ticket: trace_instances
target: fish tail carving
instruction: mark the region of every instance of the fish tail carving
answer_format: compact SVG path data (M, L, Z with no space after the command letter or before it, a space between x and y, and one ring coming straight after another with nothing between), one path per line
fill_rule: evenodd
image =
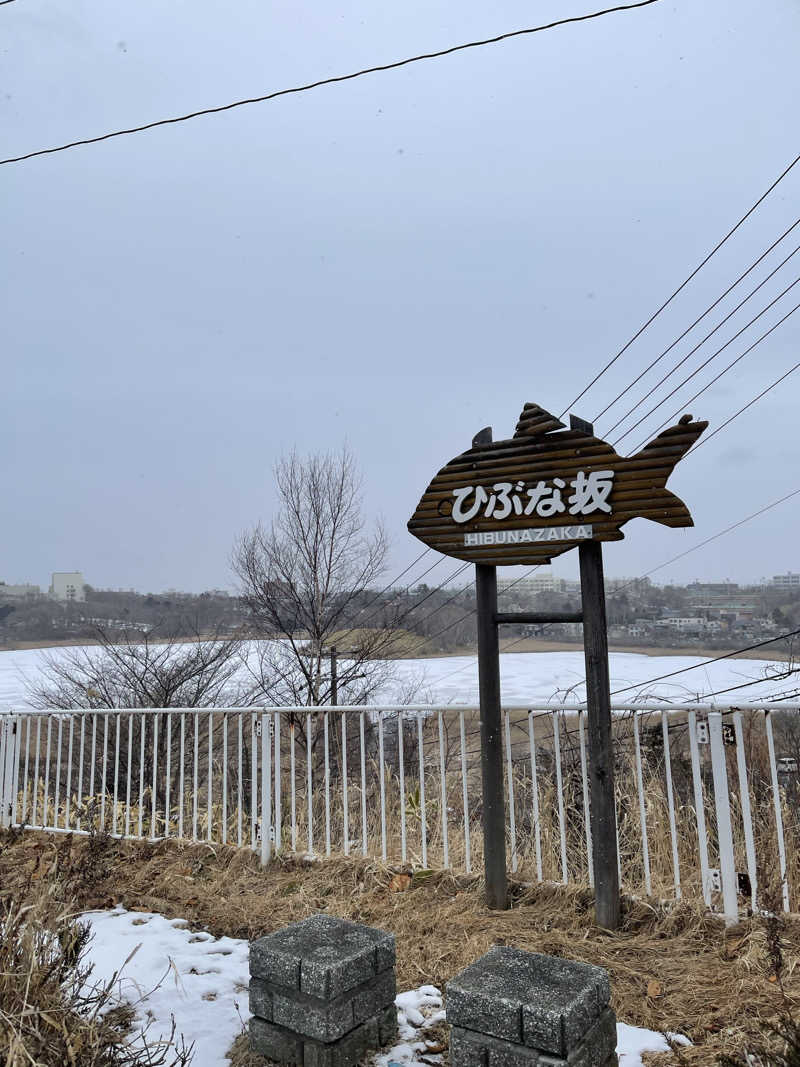
M692 447L707 427L707 421L693 421L691 415L687 414L680 419L679 423L662 431L631 459L636 460L647 460L653 469L654 485L650 491L650 502L653 508L646 516L652 520L669 527L688 527L694 525L689 510L681 499L665 488L666 482L678 462Z
M682 527L689 527L694 525L690 512L683 501L673 493L665 488L654 488L651 492L650 503L653 509L648 512L647 518L666 526L675 528Z
M678 424L662 431L631 459L661 460L666 468L660 480L663 487L672 471L682 457L688 452L708 426L707 421L693 421L690 414L682 416Z

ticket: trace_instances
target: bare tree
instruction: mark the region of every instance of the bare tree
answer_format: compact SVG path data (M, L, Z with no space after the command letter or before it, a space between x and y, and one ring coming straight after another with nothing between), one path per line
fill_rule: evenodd
M94 709L134 708L205 707L236 705L245 694L244 686L235 679L241 668L241 638L212 634L202 636L188 624L178 628L183 636L161 632L157 628L149 633L109 632L99 627L95 632L96 645L63 649L42 655L41 676L27 686L28 701L33 707L47 709L89 708Z
M64 648L43 655L38 678L27 685L28 703L35 708L53 710L91 709L101 713L110 709L214 708L242 706L249 688L239 680L242 672L242 639L212 632L201 635L195 623L184 623L169 631L110 633L100 628L95 632L96 646ZM130 766L130 757L150 767L154 758L165 769L168 745L170 750L170 788L174 797L180 771L177 731L171 736L163 727L164 716L156 710L153 716L128 716L128 730L120 729L122 716L105 716L105 731L116 718L118 767ZM148 771L148 787L142 792L138 774L130 780L133 803L142 803L151 788ZM77 747L67 754L73 769L73 780L77 780L80 760ZM83 760L84 777L87 781L94 754L87 748ZM229 783L235 787L236 768L229 768ZM244 742L244 766L249 762L248 741ZM133 719L136 723L136 737L133 741ZM201 753L202 759L208 759L208 749Z
M378 625L362 603L385 569L388 541L381 523L368 524L363 514L361 480L352 454L346 447L337 452L300 457L296 452L282 458L274 468L280 509L268 528L260 524L240 537L233 551L232 565L241 583L241 594L262 640L247 659L254 686L253 699L271 704L313 706L330 703L332 692L329 652L334 645L342 657L337 664L340 703L365 703L386 684L391 673L390 657L397 652L399 637L396 620L384 617Z

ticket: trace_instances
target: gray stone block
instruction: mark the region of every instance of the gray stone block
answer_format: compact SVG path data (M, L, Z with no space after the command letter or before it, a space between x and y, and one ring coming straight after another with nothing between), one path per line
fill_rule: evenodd
M609 1002L610 990L607 973L601 969L585 964L527 952L509 947L497 946L450 981L446 988L448 1021L453 1025L530 1047L563 1058L581 1042L587 1030Z
M396 994L396 983L394 970L388 970L333 1000L311 997L296 990L288 990L260 979L252 978L250 984L250 1009L253 1014L302 1035L324 1042L329 1042L339 1039L359 1024L379 1015L387 1006L392 1005Z
M525 1046L459 1027L453 1026L450 1035L450 1060L452 1067L539 1067L539 1052Z
M269 1022L273 1021L272 1006L272 994L270 988L266 983L259 979L251 979L249 986L249 1007L251 1014Z
M379 1013L377 1018L380 1047L384 1047L392 1042L397 1038L398 1032L398 1027L397 1010L393 1002Z
M317 915L250 943L250 964L251 976L322 999L334 999L393 966L396 958L394 937L386 932L326 915Z
M378 975L363 988L352 996L352 1013L354 1026L359 1024L372 1016L377 1015L388 1006L393 1006L396 993L396 981L395 970L391 968Z
M352 1000L339 998L333 1002L314 1000L310 998L296 999L280 991L275 991L272 1002L273 1019L275 1023L299 1034L323 1042L332 1042L342 1037L354 1028Z
M284 1064L293 1064L303 1067L304 1061L304 1051L303 1042L301 1038L257 1017L253 1016L249 1022L250 1046L252 1050L268 1059Z
M379 1027L376 1019L371 1019L356 1028L338 1041L326 1044L308 1040L304 1042L304 1056L303 1067L354 1067L368 1050L380 1047Z
M250 1042L252 1050L276 1062L301 1067L354 1067L369 1049L379 1049L381 1041L379 1020L374 1018L355 1028L339 1040L327 1043L301 1037L278 1025L253 1017L250 1021Z
M617 1041L616 1022L615 1012L607 1007L586 1033L583 1039L567 1056L568 1067L605 1067L609 1059L615 1055Z

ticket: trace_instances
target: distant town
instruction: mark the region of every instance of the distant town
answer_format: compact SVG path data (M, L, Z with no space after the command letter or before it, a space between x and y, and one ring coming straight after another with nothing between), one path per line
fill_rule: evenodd
M247 606L228 590L212 589L198 594L172 590L156 593L94 588L80 571L53 572L48 590L31 583L12 584L0 581L0 648L94 639L98 632L134 634L185 633L250 634ZM660 585L647 578L606 578L609 637L615 646L666 648L737 648L787 632L800 625L800 573L786 572L749 585L728 581ZM407 646L419 655L473 650L475 638L473 585L453 590L420 586L378 592L366 589L347 621L351 628L398 627L417 639ZM546 573L526 577L501 579L498 584L503 610L578 610L580 595L579 582ZM583 635L580 624L509 626L507 637L578 643Z

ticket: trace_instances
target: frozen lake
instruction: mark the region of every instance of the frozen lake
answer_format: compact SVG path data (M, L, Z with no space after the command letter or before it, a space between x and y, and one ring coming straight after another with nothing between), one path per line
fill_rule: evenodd
M703 662L703 657L661 656L613 652L610 656L612 691L621 690L614 699L620 701L658 697L668 697L680 702L753 680L764 679L770 669L779 670L787 666L766 660L731 659L689 670L677 676L648 684L650 680ZM579 700L584 698L583 650L574 651L511 653L501 654L501 681L503 703L522 704L544 702L555 699ZM418 702L478 704L477 662L475 658L463 656L397 661L397 683L417 678L421 684ZM26 696L27 684L39 677L44 656L62 656L68 649L0 651L0 708L24 708L27 704ZM793 688L793 679L781 680L763 680L749 688L716 698L720 704L763 699L771 694ZM391 703L394 693L387 688L384 699Z

